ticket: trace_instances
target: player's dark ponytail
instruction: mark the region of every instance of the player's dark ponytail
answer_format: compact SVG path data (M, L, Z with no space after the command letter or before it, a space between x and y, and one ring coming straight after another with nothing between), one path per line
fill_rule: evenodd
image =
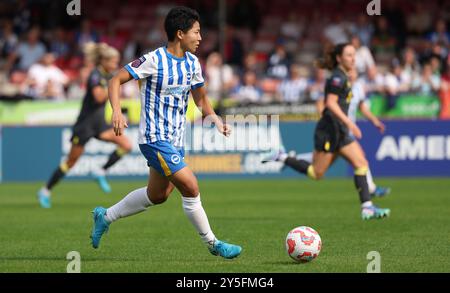
M346 46L351 45L350 43L342 43L332 47L328 48L325 52L324 56L316 60L316 66L322 69L326 69L331 70L338 66L337 56L341 56Z

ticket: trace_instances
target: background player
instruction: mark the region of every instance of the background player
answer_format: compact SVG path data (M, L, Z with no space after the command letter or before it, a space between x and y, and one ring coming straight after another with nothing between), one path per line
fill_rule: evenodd
M122 156L130 151L132 147L129 139L125 136L116 136L112 127L105 122L105 106L108 96L107 82L111 77L113 72L117 70L120 58L119 52L115 49L103 43L98 44L90 43L85 46L85 54L96 66L90 74L87 83L87 91L82 104L82 108L77 120L72 130L73 134L71 140L72 144L71 149L66 160L55 170L45 186L38 191L38 196L40 204L43 208L51 208L51 203L50 196L51 190L65 175L75 164L84 151L84 146L90 139L94 137L103 141L115 143L118 147L109 157L104 166L94 174L94 177L104 192L109 193L111 189L105 177L106 170L119 161Z
M141 81L141 109L139 145L142 153L147 160L150 171L148 185L131 192L118 203L107 209L100 207L94 209L94 227L91 235L93 248L98 248L102 236L111 223L121 218L133 215L145 210L150 206L164 203L175 187L181 192L184 212L191 222L212 254L232 259L240 254L241 247L217 240L210 227L208 219L201 203L199 189L196 177L184 161L183 143L186 114L189 92L191 92L196 104L203 114L212 118L219 132L227 136L230 134L229 126L223 124L220 118L216 116L207 98L200 63L194 55L202 39L200 33L199 15L196 11L185 7L176 7L169 11L164 24L168 39L168 45L146 54L128 65L112 78L109 85L109 96L113 111L113 124L115 133L120 137L127 124L121 112L119 97L120 85L129 81L133 78Z
M384 133L385 129L385 125L371 112L369 108L366 104L365 99L366 95L363 84L358 80L358 74L355 68L349 72L349 78L352 85L352 99L351 99L348 111L348 116L352 121L356 123L356 119L358 108L363 116L367 118L377 129L379 129L380 133ZM377 186L373 179L372 174L369 166L367 173L367 179L369 191L372 197L382 197L389 194L392 190L388 187ZM296 155L294 151L290 151L288 155L293 156L300 160L305 160L312 163L313 157L313 153L307 153L297 154ZM354 138L353 134L351 132L350 135ZM322 103L323 105L323 98Z
M348 79L349 74L354 67L355 63L355 48L350 44L338 44L334 49L326 54L325 59L319 62L319 67L325 68L332 71L331 76L327 79L325 87L325 108L315 130L314 139L315 148L312 163L289 156L283 151L276 152L268 158L262 161L280 161L289 166L297 171L305 174L312 179L318 180L322 178L329 167L339 155L343 156L353 167L355 171L354 180L360 199L363 219L383 218L390 214L390 210L377 207L372 203L370 194L368 188L367 179L368 163L365 157L363 150L350 134L350 131L359 140L362 136L360 129L347 115L350 102L352 98L352 94L351 85Z

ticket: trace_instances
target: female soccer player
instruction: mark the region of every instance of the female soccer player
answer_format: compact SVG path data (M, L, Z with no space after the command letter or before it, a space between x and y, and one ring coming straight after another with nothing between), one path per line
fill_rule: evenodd
M349 72L349 79L352 84L352 98L349 107L347 116L355 123L358 108L364 116L381 132L379 133L384 133L385 126L376 116L372 114L365 102L365 98L366 96L363 84L357 79L358 75L356 67ZM367 180L369 191L372 197L382 197L388 195L391 191L390 187L385 187L379 186L374 182L370 168L369 166L366 176L367 176ZM302 159L312 163L313 159L313 153L309 152L295 155L297 159ZM351 132L350 135L353 139L354 137ZM324 104L323 99L322 100L322 104Z
M207 216L201 204L199 188L196 177L184 161L183 140L189 92L191 92L196 104L202 111L204 116L211 116L219 132L226 136L230 135L230 128L217 117L206 96L200 63L194 55L202 39L200 33L199 15L196 11L185 7L177 7L170 10L165 20L165 29L168 39L168 45L148 53L127 65L112 78L109 84L109 96L113 111L113 125L116 135L120 137L127 123L121 112L119 97L120 86L133 78L140 81L141 103L141 113L139 133L139 147L149 166L149 178L147 186L131 192L111 208L96 207L93 212L94 224L91 235L93 248L98 248L102 236L114 221L144 211L151 206L164 203L176 186L182 196L182 204L185 213L212 254L228 258L237 257L241 252L241 247L223 242L216 238L210 227Z
M328 53L323 61L319 63L319 67L328 69L332 71L331 76L327 79L325 87L325 108L315 130L314 139L315 149L313 153L313 163L290 156L283 151L274 152L270 157L263 161L280 161L299 172L306 174L310 178L317 180L321 179L329 167L339 155L345 158L353 167L355 171L354 180L360 199L363 219L370 219L387 217L390 213L390 209L383 209L376 206L372 203L368 187L367 179L368 163L361 147L350 134L351 133L359 140L362 136L360 129L348 116L348 109L352 96L351 85L348 75L355 65L355 48L350 44L339 44L332 51Z
M50 196L51 190L65 175L75 164L84 151L84 146L90 139L94 137L103 141L115 143L118 147L117 150L112 153L106 163L94 176L97 181L104 192L109 193L111 189L105 177L106 170L116 163L121 157L132 149L132 145L126 136L116 136L112 127L107 124L104 118L105 108L105 104L108 98L108 81L111 77L113 72L117 70L120 57L119 51L103 43L99 44L92 43L85 46L85 51L86 57L92 61L96 66L90 74L87 83L87 91L83 101L82 108L77 120L73 128L73 134L71 139L72 145L67 159L54 172L45 186L38 191L38 196L40 204L43 208L51 208L51 203Z

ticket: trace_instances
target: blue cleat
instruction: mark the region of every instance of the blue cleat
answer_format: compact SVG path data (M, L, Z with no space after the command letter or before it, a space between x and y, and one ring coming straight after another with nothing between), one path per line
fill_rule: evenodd
M390 214L390 209L381 208L377 207L379 206L373 205L372 206L364 208L362 208L362 213L361 211L362 218L363 220L378 219L384 218L389 216Z
M102 207L97 207L93 210L92 214L93 213L94 226L92 230L91 237L91 243L92 245L95 249L99 247L100 241L103 234L108 231L110 223L108 223L105 219L106 209Z
M38 192L38 199L41 207L44 208L51 208L51 201L50 194L49 190L44 187L42 187Z
M97 182L104 193L111 193L111 188L104 175L94 175L94 177Z
M262 158L261 161L262 163L275 162L282 162L286 159L288 155L286 152L284 147L282 145L279 149L275 150L273 150Z
M239 246L227 243L216 239L213 245L209 247L209 250L211 254L218 256L222 256L223 258L230 259L234 258L240 255L242 248Z
M375 190L371 195L373 197L383 197L391 193L391 188L387 187L381 187L377 186Z

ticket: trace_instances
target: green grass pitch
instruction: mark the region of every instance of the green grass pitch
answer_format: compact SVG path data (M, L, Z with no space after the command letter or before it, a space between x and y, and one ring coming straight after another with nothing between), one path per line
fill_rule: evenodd
M81 272L366 272L368 251L378 251L381 255L381 272L450 272L450 179L381 179L377 183L392 187L393 193L386 198L374 200L382 207L389 207L392 213L390 218L382 220L361 221L358 199L351 179L330 179L320 182L293 179L249 181L223 180L200 180L200 187L203 205L209 217L212 228L218 238L241 245L244 251L239 258L229 261L210 255L184 215L179 194L175 191L165 204L151 208L146 212L114 223L104 238L98 251L91 248L89 236L92 223L91 211L96 205L111 206L130 191L146 184L138 181L120 181L112 182L113 191L111 195L102 194L94 182L64 181L54 189L53 208L46 210L39 208L35 195L40 183L0 184L0 272L66 272L66 254L71 251L78 251L81 256ZM313 262L305 264L294 263L286 254L284 241L289 230L300 225L311 226L319 232L323 242L322 252Z

